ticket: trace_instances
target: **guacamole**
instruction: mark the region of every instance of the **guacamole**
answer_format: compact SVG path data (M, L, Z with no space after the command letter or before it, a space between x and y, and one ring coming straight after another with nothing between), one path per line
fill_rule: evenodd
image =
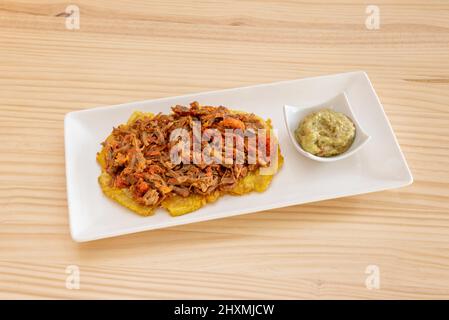
M298 127L295 131L295 135L298 142L305 151L317 156L324 157L330 157L340 155L349 149L353 142L355 137L356 131L354 124L345 114L328 109L323 109L309 114L300 122Z

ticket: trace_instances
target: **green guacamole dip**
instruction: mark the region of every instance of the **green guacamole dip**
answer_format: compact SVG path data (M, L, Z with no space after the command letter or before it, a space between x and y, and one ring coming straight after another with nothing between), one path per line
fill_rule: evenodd
M309 114L300 122L298 127L295 131L296 139L304 150L314 155L322 157L329 157L336 156L343 153L348 150L354 141L356 130L353 122L347 116L342 113L336 112L329 109L323 109Z

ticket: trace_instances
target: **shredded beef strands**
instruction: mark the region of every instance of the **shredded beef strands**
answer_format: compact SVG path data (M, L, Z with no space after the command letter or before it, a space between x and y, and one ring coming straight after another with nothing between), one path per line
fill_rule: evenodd
M170 159L170 150L174 144L169 141L171 132L176 129L183 128L192 133L192 121L201 121L201 131L208 129L218 129L222 134L223 142L225 129L253 129L255 132L266 127L254 114L234 114L224 107L201 106L195 101L188 107L178 105L172 108L173 113L168 115L158 114L153 117L147 117L139 119L130 125L122 125L113 129L112 138L107 139L103 144L106 149L106 170L112 177L113 186L119 188L128 188L137 202L147 206L157 206L165 199L174 195L185 197L193 194L204 195L209 195L217 191L225 192L233 189L237 182L260 167L268 165L267 162L252 164L247 163L247 149L245 145L245 163L241 164L184 164L174 165ZM234 149L234 161L236 155Z

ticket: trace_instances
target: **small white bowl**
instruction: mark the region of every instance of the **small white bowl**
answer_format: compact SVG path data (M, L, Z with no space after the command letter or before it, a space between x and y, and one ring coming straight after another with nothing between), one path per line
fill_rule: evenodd
M328 101L318 105L308 106L294 106L284 105L284 118L290 139L299 153L311 159L322 162L332 162L346 158L352 155L358 151L370 140L370 136L362 129L353 113L345 93L341 93ZM322 157L316 156L304 150L297 141L295 137L295 132L301 120L307 115L326 108L334 111L343 113L351 119L355 126L356 130L355 138L353 143L349 149L343 153L339 155L331 157Z

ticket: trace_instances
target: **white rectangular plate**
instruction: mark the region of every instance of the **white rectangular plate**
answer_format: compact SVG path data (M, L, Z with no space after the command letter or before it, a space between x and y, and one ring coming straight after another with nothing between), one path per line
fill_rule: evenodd
M346 73L217 91L110 106L68 113L65 118L65 149L68 202L71 234L73 239L80 242L154 229L232 216L286 206L401 187L412 183L412 176L379 100L365 72ZM171 105L180 104L187 105L196 99L200 104L219 105L256 114L266 119L270 118L277 130L282 153L285 158L284 166L274 178L268 190L263 193L253 193L243 196L225 196L195 212L178 217L171 217L164 209L158 209L152 217L141 217L104 196L97 181L101 169L96 162L96 154L100 149L100 144L109 134L113 127L125 122L134 110L169 113ZM371 137L371 141L357 153L346 159L330 163L320 163L304 157L297 152L289 139L283 118L283 105L305 105L318 104L331 98L344 91L360 124Z

